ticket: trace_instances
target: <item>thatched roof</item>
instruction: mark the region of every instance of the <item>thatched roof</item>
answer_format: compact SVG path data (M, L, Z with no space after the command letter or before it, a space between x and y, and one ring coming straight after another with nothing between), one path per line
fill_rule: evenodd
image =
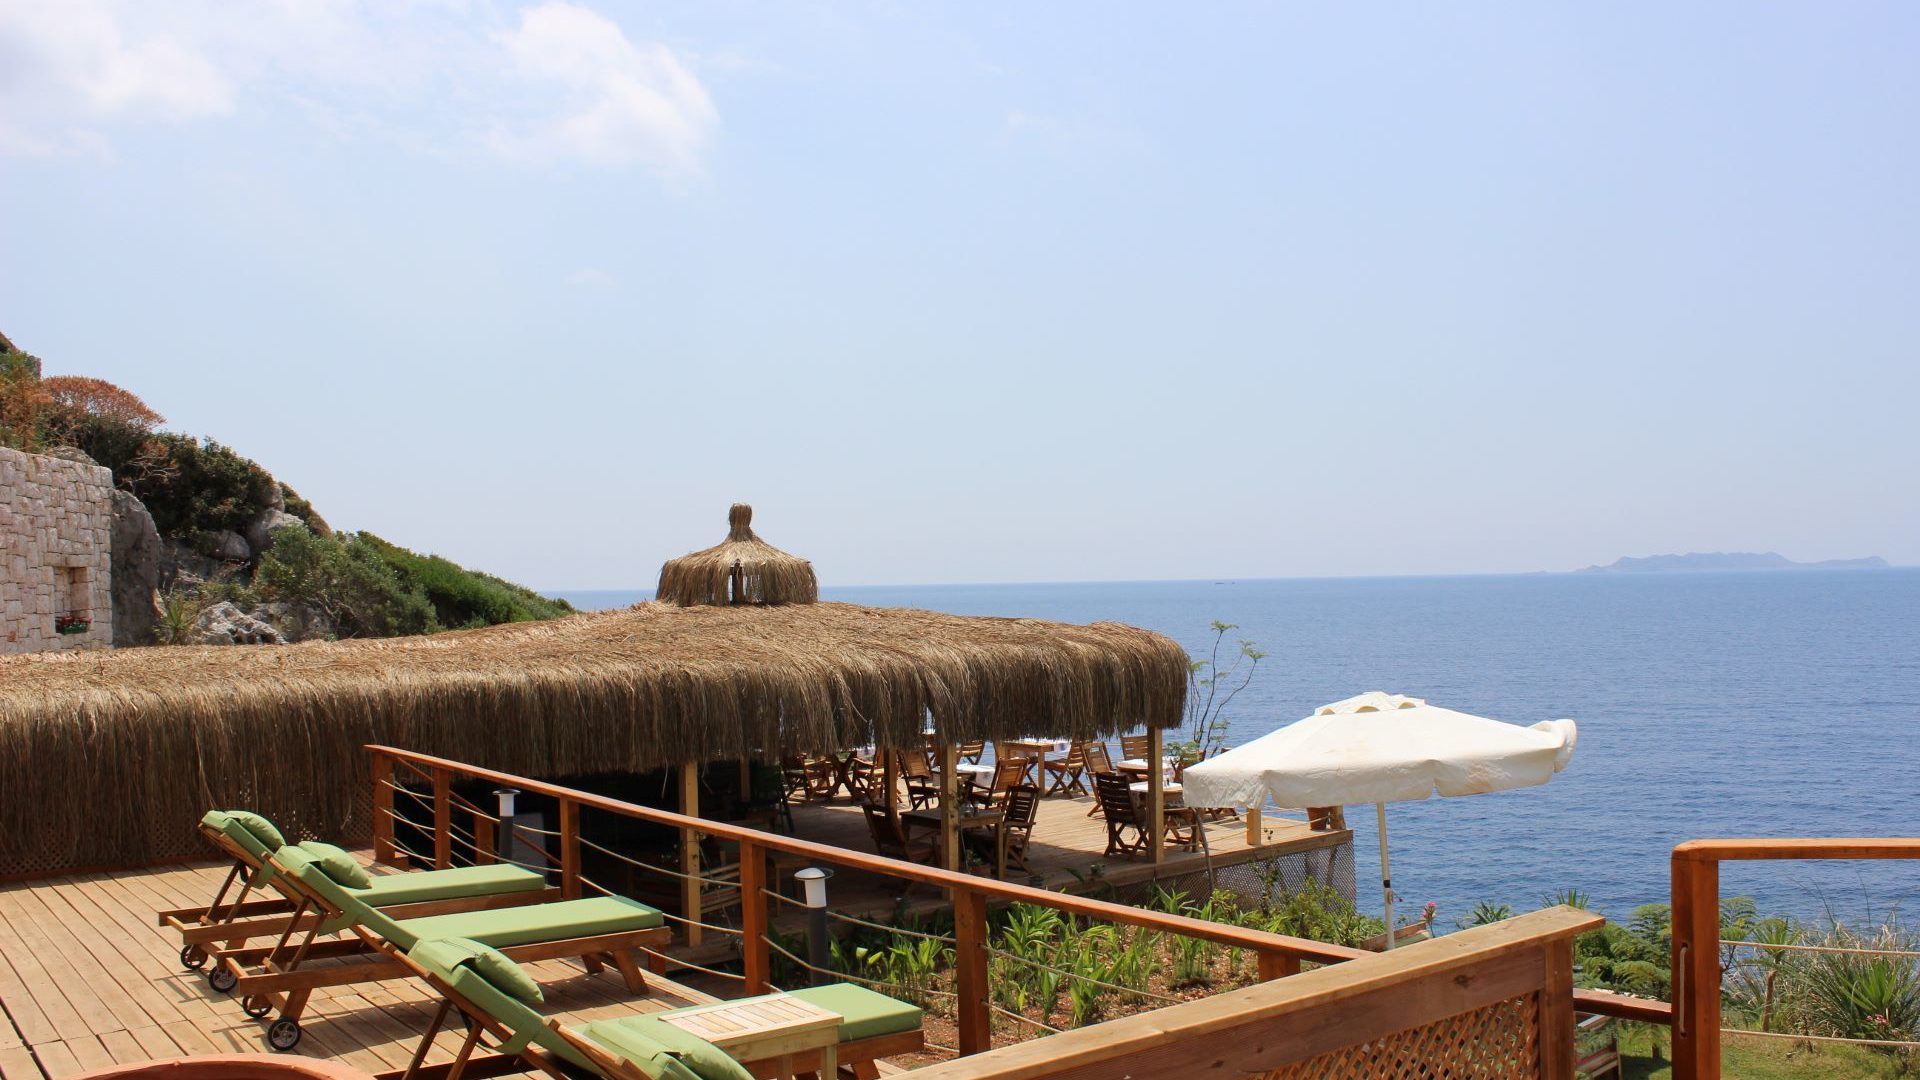
M197 850L190 826L210 806L247 806L329 837L365 835L369 781L363 743L381 742L542 778L624 771L788 749L918 745L926 718L953 741L1037 733L1091 737L1180 723L1187 676L1185 652L1166 637L1118 624L1071 625L826 603L780 606L681 607L649 602L625 610L419 637L243 647L178 647L0 657L0 875L59 867L115 865Z
M817 578L810 562L787 553L761 540L751 528L752 507L738 502L729 509L729 536L720 544L673 559L663 565L655 599L684 606L742 604L770 605L817 602L818 596Z

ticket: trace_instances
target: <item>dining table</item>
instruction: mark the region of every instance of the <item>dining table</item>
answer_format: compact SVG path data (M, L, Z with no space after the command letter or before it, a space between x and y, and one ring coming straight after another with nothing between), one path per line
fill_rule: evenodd
M1005 820L1005 809L977 807L962 803L956 821L957 830L961 832L971 829L987 829L993 834L995 851L999 850L998 831ZM919 829L928 829L936 834L936 848L944 843L943 816L938 806L903 812L900 817L904 826ZM995 865L995 877L1004 876L1004 865ZM943 849L940 853L940 863L945 866L945 853Z
M1006 740L998 744L1012 751L1022 752L1029 755L1029 776L1022 776L1029 782L1040 785L1043 777L1044 765L1049 755L1066 753L1071 749L1072 740L1030 735L1016 739Z

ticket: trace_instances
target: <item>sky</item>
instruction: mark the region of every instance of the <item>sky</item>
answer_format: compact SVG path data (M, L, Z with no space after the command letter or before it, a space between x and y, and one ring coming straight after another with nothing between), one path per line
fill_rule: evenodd
M679 3L0 0L0 329L54 372L102 376L137 392L177 429L238 447L309 498L330 521L547 589L647 587L663 559L720 540L729 502L752 501L762 537L812 559L827 584L1474 573L1565 569L1665 551L1773 550L1804 560L1871 555L1920 564L1920 123L1920 8L1909 4L1663 3L1582 5Z

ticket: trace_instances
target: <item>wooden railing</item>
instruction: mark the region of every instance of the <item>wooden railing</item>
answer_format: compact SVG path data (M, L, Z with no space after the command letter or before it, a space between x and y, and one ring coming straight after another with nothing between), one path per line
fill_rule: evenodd
M1672 1052L1675 1080L1716 1080L1721 1074L1721 946L1719 866L1726 861L1920 859L1920 838L1835 838L1831 839L1728 839L1691 841L1677 846L1672 852Z
M1573 937L1603 924L1599 915L1559 906L1311 972L1133 1016L917 1070L915 1080L1089 1080L1119 1077L1142 1080L1208 1077L1273 1080L1470 1075L1488 1080L1572 1080L1574 1056Z
M1068 915L1193 938L1254 953L1261 980L1299 975L1302 963L1335 964L1373 955L1351 948L1138 908L910 863L732 824L674 813L532 779L386 746L368 745L372 757L373 845L376 860L397 866L407 856L443 867L453 865L456 840L498 834L502 820L453 793L456 780L475 780L555 801L558 823L539 854L557 875L564 896L577 897L591 884L582 873L581 811L600 811L680 830L687 895L693 902L683 912L694 921L700 918L698 862L687 857L701 836L738 844L741 955L745 993L762 993L770 987L769 900L778 883L768 880L769 852L780 852L815 864L859 870L947 891L954 911L958 1050L971 1055L991 1048L987 909L989 902L1017 902L1051 908ZM432 852L403 849L396 839L396 823L428 827L396 809L395 799L403 790L431 806Z

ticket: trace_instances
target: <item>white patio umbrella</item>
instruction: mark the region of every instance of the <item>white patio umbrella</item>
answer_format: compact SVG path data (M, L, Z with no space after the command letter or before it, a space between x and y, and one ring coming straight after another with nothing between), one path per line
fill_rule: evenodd
M1420 699L1374 691L1321 707L1314 715L1183 770L1182 784L1187 805L1210 807L1255 807L1269 797L1282 808L1376 803L1389 949L1393 942L1393 904L1385 808L1386 802L1424 800L1432 795L1463 796L1544 784L1568 763L1577 740L1575 722L1561 718L1524 727L1433 706Z

